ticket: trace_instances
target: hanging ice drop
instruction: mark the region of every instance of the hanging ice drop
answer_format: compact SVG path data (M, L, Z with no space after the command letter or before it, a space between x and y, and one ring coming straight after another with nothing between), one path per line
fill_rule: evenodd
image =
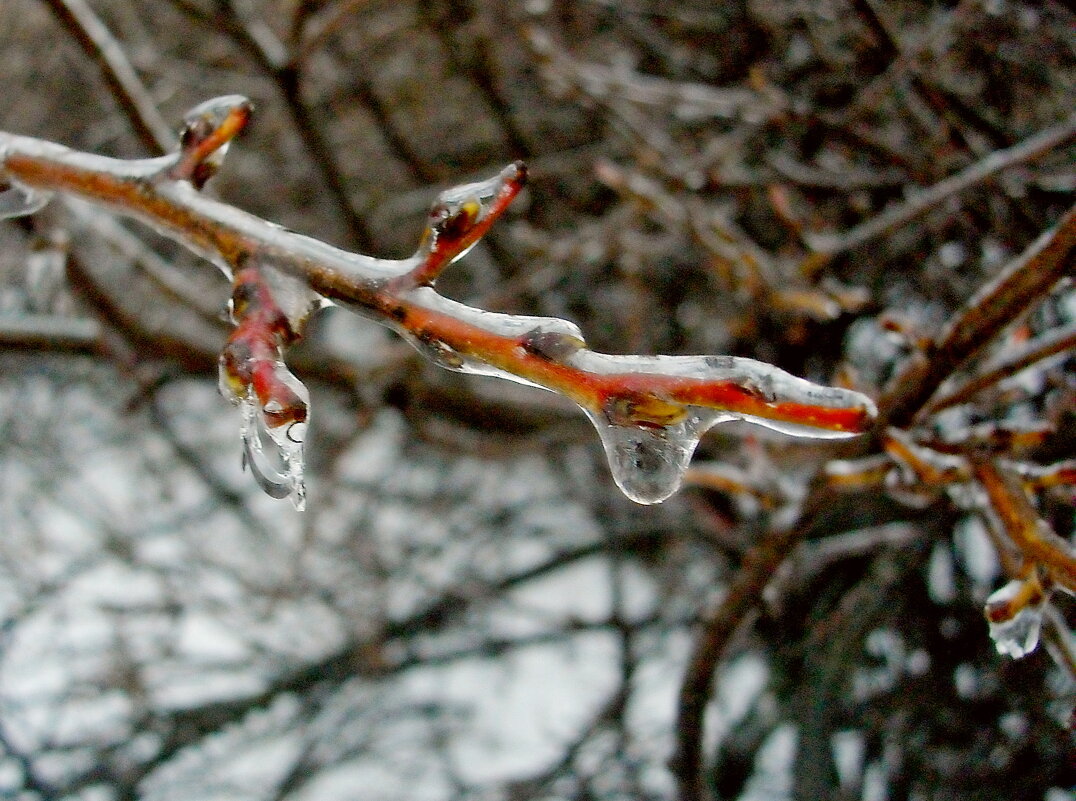
M985 612L988 621L990 635L999 654L1006 654L1015 659L1021 658L1034 650L1038 643L1042 622L1045 598L1037 578L1027 580L1013 580L992 593L986 601Z
M289 406L272 396L262 405L253 386L248 387L243 395L237 396L223 364L221 365L220 382L221 392L239 407L241 415L240 431L244 450L244 465L249 468L260 488L272 498L291 498L294 506L300 511L304 509L306 496L305 481L304 441L307 427L307 411L310 398L305 386L280 362L275 365L272 374L278 396L280 387L285 387L293 393L295 402ZM300 404L303 411L300 419L297 412Z
M664 501L679 489L693 454L703 434L717 419L704 422L696 417L689 417L674 425L655 427L617 424L609 421L604 413L586 410L601 439L614 481L627 498L639 504L650 505Z
M50 193L37 191L13 184L6 184L0 181L0 219L24 216L37 212L47 204L51 197Z

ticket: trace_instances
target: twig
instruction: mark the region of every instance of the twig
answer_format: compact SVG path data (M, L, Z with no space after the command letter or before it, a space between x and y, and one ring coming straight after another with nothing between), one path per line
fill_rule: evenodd
M1027 561L1041 565L1057 583L1072 592L1076 592L1076 559L1067 543L1047 527L1034 510L1017 477L988 459L978 459L971 462L975 475L981 485L986 491L991 506L996 513L1006 533L1022 553Z
M109 88L143 143L150 151L158 155L171 151L177 145L173 130L160 113L155 102L130 63L123 49L105 25L84 0L44 0L51 10L87 54L96 61Z
M578 61L557 46L546 32L535 26L524 31L528 45L543 64L551 81L568 85L603 103L621 99L642 107L673 108L681 115L698 119L717 118L743 118L749 121L759 121L772 118L787 106L787 100L777 88L770 87L764 92L743 88L714 87L699 83L679 82L633 72L619 71L606 66Z
M37 349L92 353L98 350L101 333L101 328L97 321L89 318L79 318L50 315L21 314L16 315L0 315L0 347Z
M1003 269L997 278L974 295L953 317L950 323L923 352L915 355L909 364L894 380L879 403L878 431L889 425L904 426L911 422L942 384L954 371L986 345L1007 325L1072 270L1074 252L1076 248L1076 206L1072 206L1055 227L1045 232Z
M297 46L297 51L294 57L295 64L301 65L330 37L334 34L347 22L350 17L363 7L371 4L371 0L341 0L336 4L314 15L312 3L305 3L300 7L305 13L301 15L297 13L295 22L292 26L292 40Z
M945 394L934 398L923 410L923 414L932 414L951 407L965 403L977 393L1009 377L1042 360L1069 350L1076 348L1076 323L1050 331L1029 341L1018 349L989 364L977 375Z
M811 515L804 515L799 525L774 530L766 534L760 542L746 554L740 568L722 600L706 618L696 639L679 693L677 721L675 729L676 747L670 766L679 787L679 801L703 801L707 797L703 781L703 753L705 709L709 701L716 668L732 639L743 623L757 610L767 586L785 560L803 540L810 526Z
M375 237L364 217L357 211L352 202L345 175L338 162L332 147L302 96L301 87L301 61L288 52L286 45L265 25L254 30L243 20L230 3L222 4L220 12L211 16L187 0L169 0L180 10L195 20L217 32L222 31L247 52L261 71L274 82L295 128L302 140L311 159L330 193L354 244L361 249L373 249Z
M1009 148L995 151L958 173L916 193L904 203L894 206L842 233L821 233L807 234L805 238L808 244L817 254L830 257L852 250L914 219L950 197L963 191L1012 166L1035 158L1053 149L1066 144L1076 136L1076 112L1063 122L1048 128Z

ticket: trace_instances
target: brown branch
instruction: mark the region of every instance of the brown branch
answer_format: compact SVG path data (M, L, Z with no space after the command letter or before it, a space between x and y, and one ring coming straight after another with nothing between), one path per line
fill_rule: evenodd
M1076 323L1050 331L1025 343L1023 346L985 366L979 374L943 395L935 397L923 410L923 414L932 414L951 407L965 403L979 392L1007 378L1044 359L1076 348Z
M1027 309L1065 275L1071 274L1076 243L1076 206L1073 206L1054 227L1046 231L1017 258L1010 262L997 278L974 295L953 317L949 324L922 353L918 354L896 378L881 400L878 424L880 430L889 425L904 426L912 421L948 377L965 362L985 346L1014 319Z
M1022 553L1027 562L1038 564L1059 584L1072 592L1076 592L1076 559L1070 546L1042 521L1032 506L1017 476L988 459L973 460L972 465L975 476L986 492L991 506L997 515L1007 535Z
M91 353L97 352L100 344L101 330L100 325L94 319L32 314L0 314L0 347L39 350L50 350Z
M737 631L757 610L767 586L785 560L799 545L806 535L813 520L813 513L803 514L798 525L769 532L747 553L726 594L713 611L707 615L696 638L680 689L675 733L676 745L670 765L679 789L679 801L703 801L708 797L704 785L704 757L703 753L705 713L711 694L715 671ZM824 493L815 493L818 498Z
M344 172L328 139L316 121L310 107L302 97L301 80L302 61L288 51L287 47L264 23L254 29L237 13L231 4L219 4L218 13L209 14L186 0L169 0L173 5L192 19L218 33L223 33L247 52L264 75L272 80L283 101L288 114L325 186L330 194L354 245L365 250L373 248L376 239L366 220L353 204Z
M828 258L850 251L918 217L952 196L960 193L973 186L1014 165L1031 160L1068 143L1076 136L1076 112L1064 121L1040 132L1007 149L995 151L958 173L916 193L905 202L894 206L842 233L807 234L805 239L814 252Z
M176 140L173 130L160 113L155 102L127 58L123 48L85 0L43 0L88 56L96 61L107 85L145 147L159 156L175 148Z

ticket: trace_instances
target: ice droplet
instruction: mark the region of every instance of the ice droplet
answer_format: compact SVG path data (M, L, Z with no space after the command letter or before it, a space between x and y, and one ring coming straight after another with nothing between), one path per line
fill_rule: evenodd
M51 193L38 191L13 184L5 184L0 181L0 219L18 217L33 214L45 206L51 198Z
M222 392L240 407L241 418L240 431L244 449L244 465L249 467L260 488L271 497L280 499L290 497L295 508L300 511L305 508L306 494L304 475L304 442L308 422L295 420L280 422L279 417L282 410L277 401L271 399L262 407L259 402L252 386L241 398L236 398L229 388L226 377L222 374L221 379ZM275 376L297 394L308 408L310 397L305 386L280 362Z
M986 601L985 612L989 625L989 632L999 654L1006 654L1015 659L1023 657L1034 650L1038 643L1042 622L1045 600L1037 581L1029 589L1029 582L1022 580L1013 580L991 594Z
M604 412L585 411L596 429L603 445L614 481L627 498L639 504L649 505L663 502L679 489L694 452L703 434L717 422L733 419L730 415L692 415L674 425L651 427L611 423Z

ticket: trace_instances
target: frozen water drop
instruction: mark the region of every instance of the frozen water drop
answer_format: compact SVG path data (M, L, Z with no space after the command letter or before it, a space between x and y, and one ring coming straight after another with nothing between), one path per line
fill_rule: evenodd
M33 214L45 206L51 198L51 194L47 192L41 192L12 184L0 184L0 219L18 217Z
M245 422L241 429L245 461L260 488L272 498L290 498L297 510L304 510L306 496L303 469L302 441L291 429L302 428L304 424L298 423L274 428L267 425L264 413L252 402L245 400L242 404Z
M985 611L989 626L989 632L999 654L1006 654L1015 659L1023 657L1034 650L1038 643L1043 618L1044 600L1038 581L1013 580L991 594L986 601Z
M615 483L629 499L640 504L649 505L663 502L680 488L684 475L702 435L710 425L700 426L697 419L690 418L675 425L656 427L610 423L604 412L586 411L599 433Z
M248 388L245 395L237 397L222 368L221 373L221 388L223 393L237 404L241 413L241 435L244 451L244 461L261 489L271 497L280 499L290 497L297 510L304 510L306 498L303 449L307 425L305 417L309 396L305 387L280 362L274 372L278 381L292 390L303 407L304 419L295 419L295 407L288 409L276 399L271 399L262 407L253 388ZM290 411L286 420L281 416Z
M1042 620L1041 610L1025 608L1010 620L998 623L990 622L990 635L994 642L999 654L1007 654L1013 658L1021 658L1034 650L1038 642Z

